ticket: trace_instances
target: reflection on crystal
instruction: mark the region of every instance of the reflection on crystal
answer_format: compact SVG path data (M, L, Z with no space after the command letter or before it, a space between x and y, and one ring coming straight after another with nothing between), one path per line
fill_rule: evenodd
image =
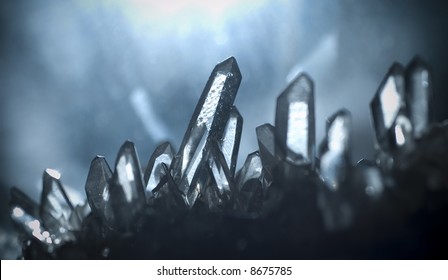
M309 164L314 165L315 135L314 102L314 88L312 80L305 74L301 74L294 79L277 99L276 117L275 121L276 137L281 149L285 156L287 161L297 165Z
M231 176L234 176L239 148L241 138L243 119L239 112L235 106L233 106L230 112L229 118L225 127L223 136L221 142L220 140L221 145L220 145L222 153L224 156L230 171Z
M112 206L111 208L109 189L109 183L108 183L112 176L112 173L109 166L104 157L100 156L96 156L92 161L86 183L85 188L89 205L92 210L92 212L108 221L112 221L113 217Z
M368 196L376 199L380 197L382 193L384 188L382 176L378 167L373 163L365 159L362 159L357 163L356 168L361 176L362 182L364 189L365 194Z
M415 57L407 68L406 75L406 83L408 92L407 95L407 104L409 111L410 120L412 124L414 135L415 138L420 138L427 129L431 122L431 111L430 111L432 100L432 88L431 73L426 63L422 61L420 57Z
M346 179L350 166L350 144L351 114L345 109L339 111L329 118L327 122L326 137L320 147L320 173L325 183L330 189L337 190Z
M162 163L166 164L169 167L173 158L173 148L169 142L164 142L158 146L152 155L148 163L144 176L144 181L146 184L146 191L149 196L159 183L163 175L162 168Z
M141 173L140 165L134 144L132 142L126 141L122 146L118 154L115 166L115 171L110 181L109 190L109 194L114 216L113 223L108 225L115 228L128 228L132 223L135 217L143 208L146 202L143 180Z
M213 178L220 195L225 197L229 200L230 192L234 189L232 185L233 183L233 177L230 170L227 164L227 160L224 155L221 151L216 143L212 142L212 145L210 149L210 154L209 165L212 177Z
M187 206L192 207L199 195L201 186L205 183L201 180L205 177L198 173L198 166L203 164L204 160L204 150L209 139L222 139L224 135L224 131L229 118L235 97L241 81L241 75L235 58L231 57L217 65L212 72L194 112L174 163L173 166L173 178L177 185L184 195Z
M59 180L60 176L59 172L48 168L43 175L43 188L40 207L40 216L45 226L53 231L61 231L74 230L78 229L81 221L71 220L72 212L74 208L62 186L61 182Z
M46 248L50 249L51 245L53 242L48 231L44 228L41 222L38 217L38 205L33 201L26 195L16 188L11 188L11 201L10 205L12 222L29 238L34 238L38 240Z

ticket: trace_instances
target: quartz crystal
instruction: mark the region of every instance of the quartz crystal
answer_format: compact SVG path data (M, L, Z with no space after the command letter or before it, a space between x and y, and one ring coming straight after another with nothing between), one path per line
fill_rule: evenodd
M431 73L428 66L421 58L417 56L411 62L406 71L406 85L408 93L407 96L407 105L409 109L410 120L413 128L413 133L415 138L421 138L424 133L428 128L432 120L431 113L432 97L432 84Z
M346 180L351 166L350 159L350 148L351 142L350 138L351 120L351 114L346 110L340 110L330 117L327 122L326 133L326 137L320 147L320 168L319 170L324 182L330 189L337 190Z
M244 212L252 213L257 214L261 209L262 205L263 187L261 179L262 179L262 166L261 159L258 152L253 152L247 156L247 158L243 166L238 175L236 184L239 197L238 201L240 209Z
M56 170L48 169L44 172L40 206L15 187L11 191L10 215L13 223L22 235L24 258L48 257L53 258L187 258L198 254L200 258L237 256L259 258L284 257L304 258L335 257L333 249L343 252L336 257L378 257L378 248L397 246L397 237L404 238L402 255L407 259L410 245L421 244L413 236L430 236L430 229L436 229L438 238L447 234L438 233L442 227L434 221L448 211L448 148L448 123L432 124L432 87L429 67L419 58L415 58L406 69L396 63L391 67L370 104L375 136L376 155L374 161L363 159L354 167L351 163L351 140L352 118L349 111L341 109L328 118L325 136L315 157L314 85L306 74L299 74L278 97L274 126L268 123L256 127L258 150L248 155L241 169L236 171L243 119L233 102L242 78L235 59L231 57L214 68L197 105L177 154L168 142L161 143L151 155L143 175L134 143L126 141L119 150L113 171L102 156L97 156L92 160L85 187L87 202L74 206L69 199ZM424 255L428 244L422 244Z
M61 175L58 171L52 169L48 169L44 172L43 179L43 188L40 207L40 217L42 218L43 222L47 228L53 231L65 232L71 230L76 230L80 228L81 224L81 220L73 210L75 210L67 195L59 179Z
M96 156L92 161L85 186L85 190L87 195L88 202L93 213L101 217L109 223L112 223L114 218L112 206L110 201L110 197L109 182L112 176L112 173L109 166L104 157L100 156Z
M241 75L235 58L231 57L226 60L218 64L213 70L201 96L192 117L178 153L174 159L172 174L174 180L184 195L186 205L192 207L201 191L200 189L205 183L200 181L203 177L198 174L198 167L203 162L207 160L204 156L204 149L212 139L219 140L223 138L235 97L241 81ZM232 122L231 120L227 132L231 133L232 130L238 127L232 128ZM222 145L227 149L225 140ZM231 160L232 154L226 154ZM229 140L232 137L228 135Z
M283 154L288 162L298 165L313 165L315 156L315 127L314 104L314 86L310 77L305 74L299 74L280 95L277 100L277 105L275 122L276 138Z
M400 148L410 147L412 141L412 129L411 124L407 116L407 110L405 100L405 88L404 69L402 64L394 63L381 84L379 89L370 104L375 131L377 148L384 151L393 151Z
M114 218L110 222L109 226L113 228L130 228L135 218L143 208L146 203L145 190L139 161L134 144L132 142L126 141L121 147L116 160L115 166L115 170L109 182L109 196Z
M144 174L144 181L146 184L146 191L149 196L151 196L152 192L156 187L159 183L163 174L162 169L162 164L167 164L165 165L170 166L173 158L173 148L169 142L164 142L157 147L151 157L148 163L146 170Z
M276 143L275 138L275 129L272 125L267 123L257 127L256 132L258 142L259 150L260 157L263 165L264 170L271 175L273 174L275 166L281 161L279 154L279 148Z

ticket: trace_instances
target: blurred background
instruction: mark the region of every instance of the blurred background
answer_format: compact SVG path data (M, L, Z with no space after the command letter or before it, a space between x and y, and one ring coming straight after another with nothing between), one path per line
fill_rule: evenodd
M435 111L438 120L448 119L447 75L448 71L448 8L442 1L281 0L210 1L200 0L59 1L55 0L28 1L16 0L0 2L0 168L0 258L13 258L17 256L17 245L8 220L8 196L10 186L18 186L38 202L40 198L42 172L46 168L54 168L62 172L62 180L75 204L85 199L84 186L90 163L96 154L104 155L112 166L119 148L127 138L135 142L143 168L159 141L168 140L178 148L196 103L215 64L230 56L236 56L243 78L235 103L245 120L239 159L240 166L247 154L257 149L255 127L267 122L273 123L276 98L294 76L301 71L307 71L315 81L317 142L322 140L326 118L342 106L353 113L353 162L373 156L373 142L370 118L369 103L389 66L395 61L406 64L418 53L430 63L434 71Z

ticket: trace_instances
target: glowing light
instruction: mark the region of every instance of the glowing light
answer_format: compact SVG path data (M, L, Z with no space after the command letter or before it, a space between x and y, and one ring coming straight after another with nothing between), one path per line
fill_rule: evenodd
M46 171L48 174L56 179L60 179L61 175L60 172L56 171L58 170L50 169L46 169Z
M23 216L24 214L23 208L22 210L20 207L14 207L13 211L12 212L15 217L19 218Z

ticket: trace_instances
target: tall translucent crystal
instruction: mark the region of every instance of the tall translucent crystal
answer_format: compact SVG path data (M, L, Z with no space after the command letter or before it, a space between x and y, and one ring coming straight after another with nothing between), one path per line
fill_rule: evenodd
M217 65L212 72L194 112L183 140L178 153L173 164L173 178L181 191L185 196L185 201L188 206L192 207L200 192L201 182L197 183L193 183L193 179L198 171L198 167L204 159L204 149L209 139L221 140L223 136L225 128L228 121L234 100L241 81L241 75L235 58L231 57Z
M164 142L158 146L152 155L148 163L146 170L144 174L144 181L146 185L146 190L147 194L151 194L151 193L156 187L159 183L163 174L162 162L163 163L170 167L173 157L173 148L169 142Z
M305 74L299 74L288 86L277 99L276 118L275 117L276 138L279 145L286 158L287 161L297 165L309 164L314 165L315 149L315 126L314 103L314 88L313 83L309 76Z
M370 104L373 122L375 127L376 141L377 148L390 151L399 148L405 148L412 144L412 128L409 120L407 116L407 110L405 102L405 90L404 69L402 65L395 63L391 67Z
M234 176L237 160L239 148L241 137L243 123L243 119L239 112L235 106L233 106L230 112L228 121L225 127L223 136L220 142L220 146L230 172L231 176Z
M97 215L104 218L107 221L111 222L113 219L113 212L110 200L110 195L109 182L112 176L112 173L110 168L104 157L100 156L96 156L92 161L85 186L86 193L88 202L93 212Z
M146 202L143 180L141 172L139 160L133 143L129 141L126 141L119 150L115 165L115 171L110 181L109 189L109 193L114 215L114 219L110 225L112 228L126 228L130 227L135 217L143 208Z

